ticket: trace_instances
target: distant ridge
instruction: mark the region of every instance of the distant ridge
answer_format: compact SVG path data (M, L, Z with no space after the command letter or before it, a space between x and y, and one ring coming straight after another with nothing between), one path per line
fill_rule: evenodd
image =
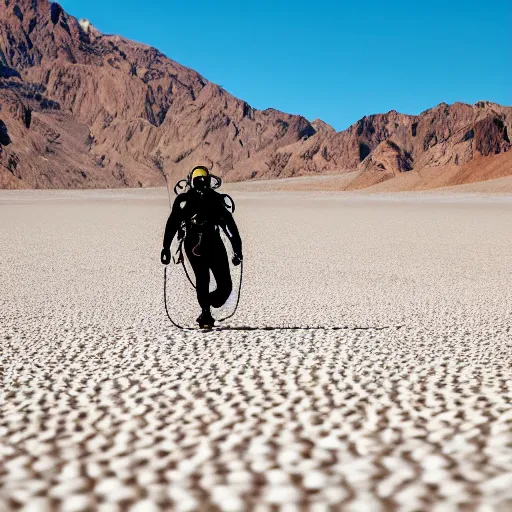
M166 173L175 180L197 163L205 163L228 181L281 178L294 176L358 172L352 188L372 186L409 172L414 173L433 167L462 166L481 156L492 158L511 149L512 108L482 101L472 105L443 103L416 116L404 115L394 111L365 117L343 132L337 132L321 120L311 122L300 116L286 114L273 109L257 110L191 70L169 59L156 49L116 36L102 34L87 20L79 20L67 14L59 4L41 0L4 0L0 15L0 188L79 188L160 186L164 183L156 162L163 162ZM461 176L462 183L470 183L478 174L478 168ZM502 175L512 174L506 165Z

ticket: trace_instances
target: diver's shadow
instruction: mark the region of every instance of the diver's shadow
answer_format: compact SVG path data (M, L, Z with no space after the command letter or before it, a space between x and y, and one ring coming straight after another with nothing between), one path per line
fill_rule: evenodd
M335 326L331 327L323 326L216 326L212 328L190 328L186 330L192 330L208 332L229 331L282 331L295 330L299 331L304 330L331 331L337 331L346 330L350 331L363 330L374 330L399 329L404 327L402 324L397 326Z

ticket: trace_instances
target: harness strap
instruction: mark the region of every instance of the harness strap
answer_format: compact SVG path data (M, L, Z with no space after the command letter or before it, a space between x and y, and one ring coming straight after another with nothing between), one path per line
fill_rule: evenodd
M183 251L182 253L183 238L181 238L179 242L179 245L174 256L173 255L173 260L175 264L179 264L183 262Z
M199 257L202 255L198 253L195 250L199 248L202 240L203 232L200 232L199 235L199 240L195 247L192 250L192 254L193 254L198 257Z

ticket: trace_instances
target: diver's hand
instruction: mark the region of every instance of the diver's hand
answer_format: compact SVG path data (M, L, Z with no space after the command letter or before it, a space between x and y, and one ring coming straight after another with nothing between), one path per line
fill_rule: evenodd
M236 266L240 265L241 261L243 260L243 256L235 253L235 254L232 259L232 262L234 266Z
M161 256L161 260L162 264L167 265L170 263L171 256L170 249L165 247L162 249Z

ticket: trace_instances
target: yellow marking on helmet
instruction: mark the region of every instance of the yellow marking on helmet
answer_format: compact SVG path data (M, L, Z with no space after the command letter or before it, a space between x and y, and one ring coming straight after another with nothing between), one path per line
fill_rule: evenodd
M208 172L205 170L201 168L200 168L193 170L191 178L193 180L197 177L204 177L208 176Z

